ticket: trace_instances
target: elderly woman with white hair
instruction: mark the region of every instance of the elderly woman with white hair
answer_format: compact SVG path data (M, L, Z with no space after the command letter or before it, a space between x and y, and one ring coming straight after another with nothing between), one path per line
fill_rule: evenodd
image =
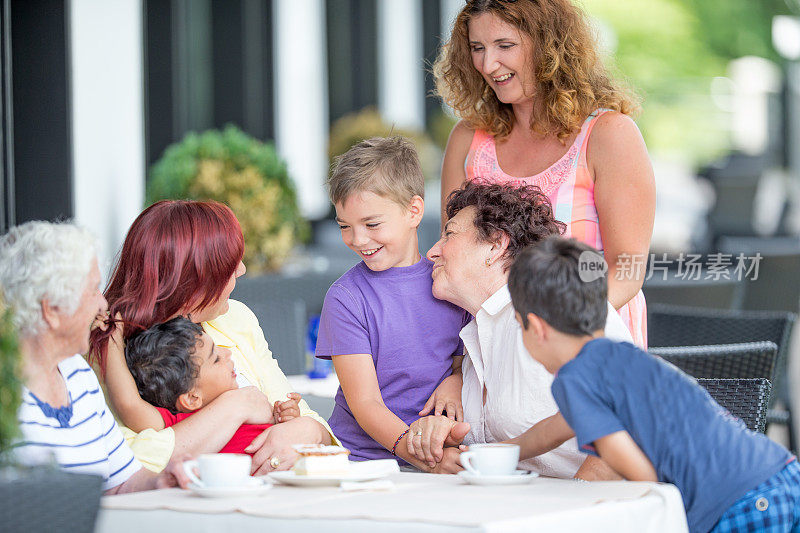
M23 438L13 447L16 458L26 465L53 461L66 471L99 475L104 479L103 486L107 493L131 492L188 483L179 461L174 461L162 474L156 475L142 468L131 452L107 407L96 376L80 354L88 350L89 333L96 316L106 313L107 304L100 290L100 279L94 237L87 231L69 223L53 223L34 221L15 227L0 238L0 283L6 302L14 310L14 319L19 335L23 389L23 401L18 413Z

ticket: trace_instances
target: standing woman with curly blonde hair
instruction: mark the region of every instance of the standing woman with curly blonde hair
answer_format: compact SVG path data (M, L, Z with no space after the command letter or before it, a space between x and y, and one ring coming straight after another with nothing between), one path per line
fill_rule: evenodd
M442 173L442 206L451 192L471 180L538 186L551 199L556 219L568 225L566 234L603 251L609 267L609 299L630 330L636 344L646 348L646 305L641 289L653 225L655 206L655 187L653 171L642 136L630 115L638 110L637 99L611 80L597 52L595 39L583 13L568 0L470 0L457 16L449 42L444 45L434 66L438 93L461 119L451 133L444 157Z

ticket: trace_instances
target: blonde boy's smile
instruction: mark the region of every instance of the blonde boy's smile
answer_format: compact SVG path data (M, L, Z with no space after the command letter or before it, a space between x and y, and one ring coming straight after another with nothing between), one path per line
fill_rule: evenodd
M392 199L367 191L355 193L336 205L336 219L340 227L343 242L359 256L371 271L383 271L395 267L404 267L416 264L420 257L417 238L417 228L425 205L420 197L414 197L406 208Z

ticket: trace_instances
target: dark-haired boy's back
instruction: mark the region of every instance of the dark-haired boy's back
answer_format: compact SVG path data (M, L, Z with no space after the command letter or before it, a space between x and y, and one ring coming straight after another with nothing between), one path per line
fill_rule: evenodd
M554 237L522 252L511 269L509 285L518 319L523 324L523 338L530 355L555 375L551 389L562 416L576 436L580 448L601 457L623 476L632 480L673 482L683 496L689 528L693 531L800 531L800 467L794 457L784 448L761 434L752 432L718 405L696 381L670 364L627 343L616 343L604 338L597 325L605 310L602 305L608 284L603 276L585 276L581 267L588 258L597 261L597 251L577 241ZM580 296L575 301L584 303L579 313L552 304L559 293Z
M615 343L606 339L596 339L587 343L576 358L561 367L553 382L552 392L564 417L575 432L582 451L596 455L592 442L618 431L627 431L655 467L659 480L676 484L682 493L691 531L708 531L735 501L782 469L793 459L789 452L763 435L747 430L742 423L718 405L696 381L673 366L627 343Z

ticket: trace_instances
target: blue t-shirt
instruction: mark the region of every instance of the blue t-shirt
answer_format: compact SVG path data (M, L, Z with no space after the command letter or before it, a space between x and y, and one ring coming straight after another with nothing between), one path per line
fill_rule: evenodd
M736 500L783 468L793 457L786 449L759 433L752 432L715 402L695 380L672 365L627 343L615 343L606 339L596 339L587 343L575 358L564 365L556 375L551 390L562 414L575 433L581 450L597 455L593 446L595 440L622 430L626 430L653 464L659 480L675 484L682 494L690 531L708 531Z
M424 257L413 266L392 268L374 273L362 262L352 268L333 284L326 295L321 316L315 356L322 358L351 354L371 354L375 368L379 387L385 406L408 425L419 417L419 412L435 389L452 371L452 356L464 354L458 331L468 322L466 311L432 296L432 262ZM349 449L353 460L392 458L391 452L372 439L360 426L353 416L340 387L335 398L335 406L328 423L343 446Z

